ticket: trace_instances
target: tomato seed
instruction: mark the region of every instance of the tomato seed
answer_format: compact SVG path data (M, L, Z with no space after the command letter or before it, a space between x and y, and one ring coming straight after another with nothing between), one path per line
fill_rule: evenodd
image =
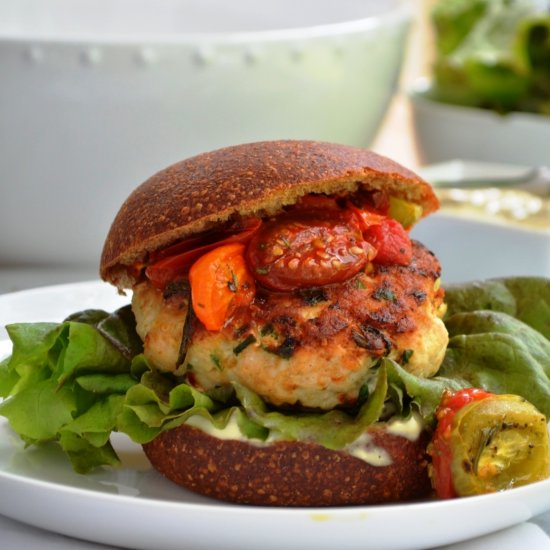
M323 240L318 238L312 241L313 246L318 249L323 249L325 248L325 244Z
M300 263L298 258L293 258L288 262L287 267L292 270L294 270L298 268Z

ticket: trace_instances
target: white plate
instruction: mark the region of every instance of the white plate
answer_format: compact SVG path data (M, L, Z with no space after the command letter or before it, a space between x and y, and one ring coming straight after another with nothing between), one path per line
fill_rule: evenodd
M194 495L171 484L151 469L140 449L123 437L115 437L113 443L122 456L124 466L119 469L103 469L85 477L74 473L65 457L54 447L26 449L4 422L0 421L0 513L23 522L71 536L116 546L158 550L181 548L224 550L250 548L278 549L309 548L324 549L345 548L410 550L452 543L495 531L526 520L550 508L550 480L496 494L448 501L379 506L315 509L262 508L224 504ZM0 323L28 320L60 320L68 313L89 307L114 308L125 302L107 285L95 282L48 287L0 297ZM0 354L9 352L9 344L4 340L0 345Z

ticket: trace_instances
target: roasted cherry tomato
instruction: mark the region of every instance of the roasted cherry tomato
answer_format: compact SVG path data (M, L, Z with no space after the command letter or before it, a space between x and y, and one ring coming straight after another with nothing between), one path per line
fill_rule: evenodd
M245 244L239 243L231 243L216 248L201 256L191 267L189 271L189 277L193 310L198 318L208 330L219 331L237 308L249 305L253 300L255 293L255 282L248 270L244 257Z
M358 217L362 231L365 232L370 228L375 225L379 225L387 219L386 215L376 211L372 209L361 208L361 209L354 206L349 207L353 213Z
M254 277L266 287L278 291L289 291L295 289L310 288L345 281L361 270L374 255L374 248L364 240L358 219L350 210L332 209L325 210L314 208L309 214L302 212L294 212L264 224L262 228L254 234L248 245L247 258Z
M409 265L412 259L412 245L411 240L407 232L399 222L390 218L386 218L379 223L369 226L364 233L365 239L374 246L378 253L372 262L384 265L388 265L395 264L404 266Z
M453 393L445 393L437 413L438 423L432 442L428 450L432 457L432 482L439 498L451 498L455 496L467 496L493 492L546 479L550 474L548 435L546 418L530 403L518 395L496 395L477 389L469 388Z
M194 261L207 252L217 247L233 243L246 243L259 228L261 224L261 220L254 218L245 222L235 233L229 235L218 231L183 240L154 254L149 265L146 269L146 275L153 285L162 289L169 283L187 274Z

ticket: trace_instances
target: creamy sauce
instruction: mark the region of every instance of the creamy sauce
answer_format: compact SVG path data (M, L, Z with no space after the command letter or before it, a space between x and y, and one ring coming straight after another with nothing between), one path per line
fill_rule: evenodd
M387 433L405 438L411 441L416 441L419 437L423 429L423 423L421 417L416 413L412 413L408 419L404 419L396 417L390 420L385 430Z
M217 428L205 417L198 415L194 415L187 419L186 424L199 429L212 436L222 440L236 440L250 443L252 441L243 435L239 428L235 414L232 414L226 426L221 429Z
M372 443L372 438L369 433L364 433L353 442L345 447L344 450L351 455L373 466L388 466L392 464L392 459L386 450L378 447Z
M268 439L264 442L250 439L243 435L238 426L236 414L232 414L226 426L221 429L214 427L209 420L199 415L195 415L187 419L186 423L191 426L197 428L210 435L222 440L234 440L244 442L252 445L267 446L274 442L283 440L280 434L273 430L270 433ZM392 464L392 458L386 450L375 445L370 434L364 433L343 449L346 453L374 466L384 467ZM422 420L418 414L414 413L408 419L394 418L389 421L385 431L392 435L405 438L414 442L421 434L423 427Z

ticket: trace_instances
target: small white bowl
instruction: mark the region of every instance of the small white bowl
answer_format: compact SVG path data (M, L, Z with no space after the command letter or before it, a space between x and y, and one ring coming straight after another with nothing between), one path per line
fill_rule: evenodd
M31 262L96 263L109 225L122 201L134 187L158 170L185 157L222 146L258 140L288 138L325 140L366 146L371 143L394 92L400 70L413 0L341 0L334 2L279 0L3 0L0 4L0 65L2 69L0 100L0 263Z
M550 227L546 230L501 223L487 217L468 215L459 215L441 211L420 222L412 231L412 235L437 255L442 267L442 282L445 284L508 276L533 276L550 277Z
M504 115L488 110L452 105L436 101L430 97L430 85L428 80L422 79L415 83L409 91L409 97L412 109L413 122L416 144L420 160L424 164L430 164L458 158L471 160L499 162L532 166L548 165L550 161L550 116L516 112Z
M441 202L441 210L416 225L411 234L431 249L440 260L442 268L442 280L444 284L507 276L535 276L550 277L550 182L546 171L516 165L466 161L458 160L425 166L420 171L420 175L434 186Z

